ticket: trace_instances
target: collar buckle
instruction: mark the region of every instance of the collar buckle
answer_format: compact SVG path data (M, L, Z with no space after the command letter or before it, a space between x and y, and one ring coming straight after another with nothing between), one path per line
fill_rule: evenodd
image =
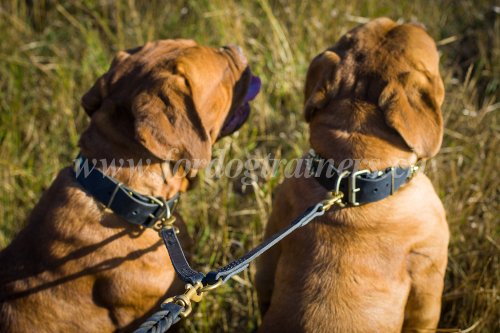
M356 187L356 178L357 176L370 173L370 170L364 169L365 170L361 170L353 172L349 175L348 182L348 200L351 205L355 206L359 206L361 204L360 203L356 201L356 193L360 191L361 189Z

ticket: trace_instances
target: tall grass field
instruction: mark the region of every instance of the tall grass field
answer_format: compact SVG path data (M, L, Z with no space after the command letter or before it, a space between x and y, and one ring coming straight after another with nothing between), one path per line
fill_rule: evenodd
M298 1L272 0L238 1L234 0L110 1L16 1L0 0L0 248L4 248L22 227L41 194L51 183L59 169L70 164L78 151L77 140L89 121L78 101L98 76L105 72L115 52L143 44L150 40L170 38L191 38L204 45L217 46L236 43L244 49L254 73L262 77L263 89L253 104L250 119L238 133L217 143L214 149L215 157L224 155L226 159L266 158L270 154L277 158L291 159L301 156L308 148L308 130L302 115L304 82L307 66L314 56L329 46L350 29L373 18L385 16L401 22L417 21L423 23L436 41L441 55L441 73L447 90L443 111L445 123L444 141L440 153L427 164L426 170L446 208L451 237L440 328L445 332L500 332L499 256L500 252L500 150L499 129L500 4L496 1L468 0L410 0L394 1L380 0ZM249 186L242 186L241 180L227 177L213 178L201 173L196 187L182 198L180 209L194 241L193 266L205 272L229 262L259 242L270 211L273 189L283 178L283 168L259 178ZM260 322L253 280L254 265L195 305L193 314L181 324L183 332L252 332Z

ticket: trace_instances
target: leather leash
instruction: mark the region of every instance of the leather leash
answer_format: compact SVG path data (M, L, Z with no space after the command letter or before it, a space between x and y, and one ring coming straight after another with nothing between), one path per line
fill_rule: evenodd
M168 298L161 304L161 311L155 313L142 324L134 333L161 333L165 332L174 324L182 318L186 317L192 312L192 302L200 302L205 292L217 288L229 279L234 275L239 273L247 268L251 262L298 228L305 226L315 218L323 215L334 205L341 203L344 194L339 192L313 206L309 207L304 213L284 228L248 252L240 258L217 270L211 271L206 275L192 269L187 261L179 241L176 235L175 227L171 226L163 227L160 232L166 246L175 270L182 281L186 282L186 291L184 294Z

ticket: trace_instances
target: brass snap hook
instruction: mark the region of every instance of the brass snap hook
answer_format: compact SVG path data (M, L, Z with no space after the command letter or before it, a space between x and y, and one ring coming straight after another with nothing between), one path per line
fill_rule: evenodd
M181 317L187 317L192 311L192 306L191 302L201 302L203 295L203 290L202 292L203 285L200 281L195 284L196 285L188 284L185 286L186 290L183 294L168 298L162 304L170 303L174 303L184 308L184 310L180 314Z
M331 197L322 201L323 206L322 210L326 212L327 211L334 205L337 204L342 205L341 202L341 201L344 196L344 195L342 192L338 191L336 192L330 192Z
M174 225L176 218L175 216L171 216L168 218L164 217L156 221L153 226L153 229L158 232L165 228L173 228L176 234L180 232L178 228Z

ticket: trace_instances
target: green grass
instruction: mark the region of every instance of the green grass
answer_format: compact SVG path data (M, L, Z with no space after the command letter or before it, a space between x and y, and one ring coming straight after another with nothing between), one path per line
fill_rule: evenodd
M242 1L202 0L136 2L132 0L119 2L105 1L40 1L29 9L23 1L0 1L0 248L5 246L22 227L27 215L59 169L69 164L77 152L77 139L89 121L79 105L79 98L106 69L116 50L137 46L152 39L186 37L214 47L235 42L244 48L253 70L263 79L263 90L254 103L250 120L235 136L223 140L216 146L229 157L265 157L268 153L288 159L299 156L308 148L307 130L301 113L303 101L302 91L306 69L313 56L331 45L345 32L359 23L380 16L388 16L396 20L418 20L426 25L430 33L438 42L447 94L443 110L446 127L442 151L426 168L446 208L452 236L440 327L479 332L500 332L499 282L500 268L499 204L500 174L498 108L500 23L492 1L355 0L341 1ZM226 263L259 241L270 210L272 190L282 177L280 173L266 179L261 179L252 187L242 188L238 179L210 179L202 174L196 188L183 198L181 209L195 243L194 266L203 270ZM186 331L207 332L221 331L251 332L259 323L255 291L252 286L253 265L250 271L243 273L196 306L193 314L184 324Z

